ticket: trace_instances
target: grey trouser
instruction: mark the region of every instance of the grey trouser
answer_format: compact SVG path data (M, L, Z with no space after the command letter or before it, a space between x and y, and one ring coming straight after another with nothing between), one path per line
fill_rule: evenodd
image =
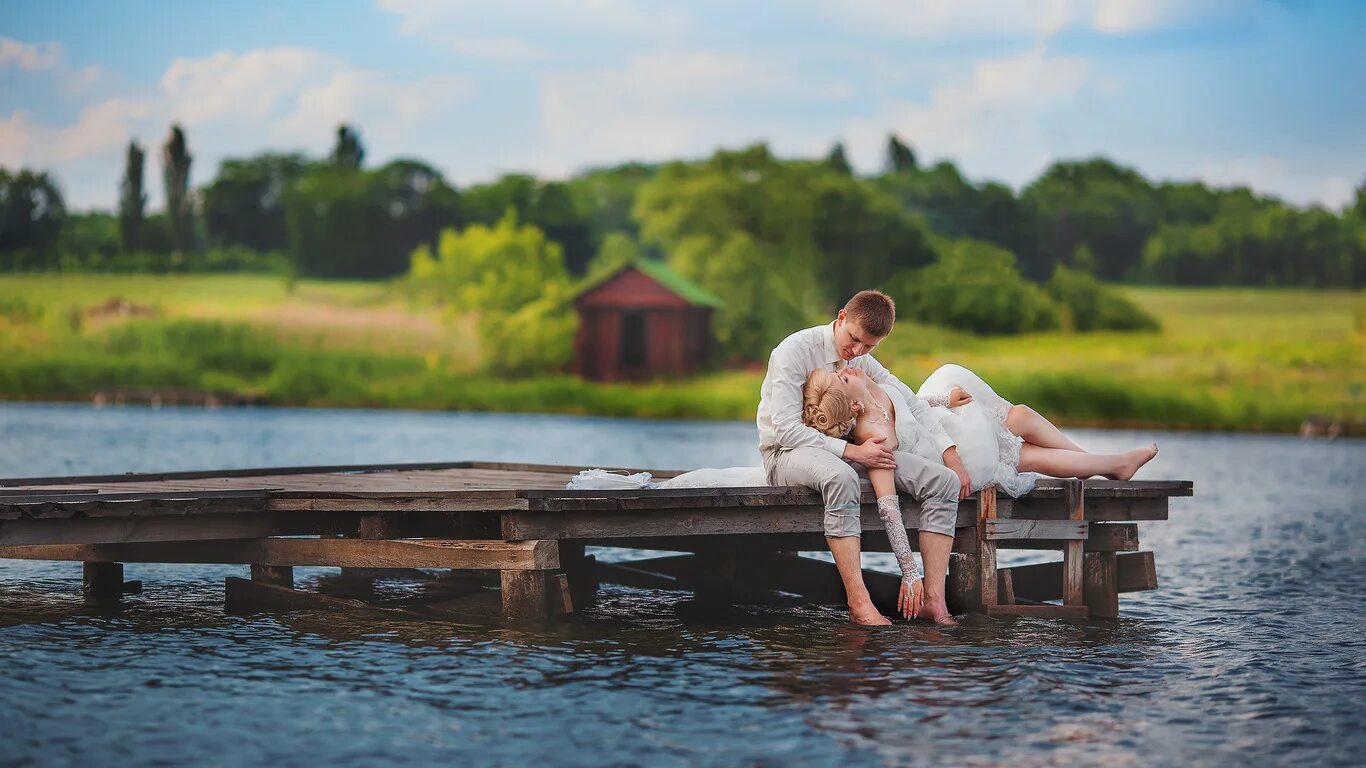
M860 517L860 476L855 465L824 449L805 447L765 453L762 460L770 485L798 485L821 491L825 503L824 525L825 535L831 537L861 536L862 527ZM914 527L921 531L954 536L958 505L959 482L956 473L944 466L908 452L894 452L896 488L921 503L919 517ZM906 520L909 527L914 520L908 516Z

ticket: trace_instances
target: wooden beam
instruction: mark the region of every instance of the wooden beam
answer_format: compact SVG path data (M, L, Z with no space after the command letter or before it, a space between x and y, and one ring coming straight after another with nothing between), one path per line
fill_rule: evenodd
M1063 564L1057 561L1010 568L1017 598L1037 601L1062 600L1062 582ZM1157 584L1152 551L1116 554L1116 577L1117 591L1121 593L1157 589Z
M1085 619L1089 615L1086 606L1046 605L1002 605L989 606L987 614L991 616L1001 616L1006 615L1061 619Z
M502 607L505 616L513 618L546 618L553 615L549 602L548 577L552 574L543 570L502 570L500 574Z
M168 493L66 494L15 496L0 499L0 521L18 521L52 519L250 513L265 511L269 500L267 491L250 490L246 491L203 491Z
M284 566L257 564L250 564L250 577L253 582L263 583L292 588L293 584L293 568L289 566Z
M823 533L823 505L807 506L775 506L629 511L625 510L565 512L512 511L502 513L502 538L506 540L541 539L609 540L656 537L746 534ZM879 531L884 528L873 503L861 509L862 525L866 531ZM973 525L971 513L960 510L960 525ZM911 502L905 509L909 512L918 508Z
M968 613L980 609L981 604L980 583L981 570L978 554L960 553L951 553L946 587L946 603L951 613L956 614Z
M1083 596L1091 616L1099 618L1117 618L1119 614L1118 599L1118 580L1116 556L1114 552L1089 552L1084 555Z
M1016 519L990 519L985 521L985 538L990 541L1023 540L1085 540L1088 536L1088 523L1083 520L1067 520L1051 521Z
M115 562L83 562L83 591L86 596L94 598L115 598L120 596L124 593L123 564Z
M995 486L990 486L979 491L977 506L979 550L977 560L979 571L978 579L981 611L986 612L993 606L998 605L997 580L996 544L987 536L987 527L997 516L996 500L997 496Z
M1085 511L1087 522L1124 522L1162 520L1168 519L1168 499L1164 497L1119 498L1109 497L1091 498L1088 488ZM1068 519L1069 510L1054 497L1037 498L1026 497L1015 500L1010 517L1044 520L1055 520Z
M122 518L0 521L0 548L5 547L48 544L85 544L251 538L291 532L270 515L184 515Z
M558 568L560 564L556 542L546 541L388 540L297 538L258 538L244 540L78 545L0 547L0 558L113 562L256 564L282 566L335 566L365 568L445 568L463 570L522 570Z
M56 485L81 483L98 484L129 482L153 482L171 480L191 480L217 478L234 478L275 475L344 473L350 474L374 472L432 470L470 468L473 463L468 461L442 462L354 465L331 465L205 470L153 473L132 473L104 475L27 477L0 479L0 486Z
M1064 605L1073 607L1084 606L1083 595L1083 548L1080 540L1068 540L1064 546L1063 573L1063 599ZM1064 501L1069 512L1069 520L1085 526L1085 505L1084 480L1074 479L1067 482L1064 497Z
M1139 547L1138 526L1134 523L1087 523L1087 536L1083 544L1084 552L1095 552L1137 551ZM998 549L1033 550L1062 550L1064 540L1045 540L1025 539L998 542ZM1070 521L1045 521L1050 523L1059 522L1070 525Z
M225 580L225 611L230 614L303 610L356 610L360 609L383 610L371 604L358 600L295 590L291 588L265 582L227 576Z

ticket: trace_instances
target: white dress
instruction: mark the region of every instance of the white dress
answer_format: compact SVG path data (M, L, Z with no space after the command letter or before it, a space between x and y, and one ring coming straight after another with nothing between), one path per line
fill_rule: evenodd
M1039 476L1034 473L1019 473L1018 468L1023 439L1010 432L1004 424L1012 404L1000 396L980 377L962 366L947 364L934 371L922 384L916 394L928 402L948 434L954 441L972 482L974 492L993 483L1013 498L1030 492ZM956 385L972 396L972 403L953 409L947 407L948 394Z

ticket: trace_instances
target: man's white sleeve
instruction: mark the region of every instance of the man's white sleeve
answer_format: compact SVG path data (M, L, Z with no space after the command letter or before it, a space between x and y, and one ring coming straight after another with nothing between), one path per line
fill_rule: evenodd
M815 429L804 424L802 420L803 404L803 388L809 372L788 356L782 353L786 351L779 347L771 356L766 379L771 385L768 389L772 398L770 405L777 443L783 448L789 450L800 447L823 448L841 458L848 441L826 435Z
M941 454L949 448L955 446L954 442L947 434L938 418L932 411L929 405L916 395L911 389L873 357L865 356L869 377L884 387L895 387L902 393L914 417L930 436L936 448Z

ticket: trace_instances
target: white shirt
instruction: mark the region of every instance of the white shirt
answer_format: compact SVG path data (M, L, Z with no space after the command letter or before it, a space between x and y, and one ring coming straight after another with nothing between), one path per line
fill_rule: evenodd
M845 439L828 436L802 422L804 384L809 374L818 369L836 371L842 362L835 346L833 322L795 332L778 344L771 354L766 375L762 384L757 416L760 453L765 456L777 451L806 447L825 448L841 458L848 443ZM843 365L860 367L870 378L888 391L897 390L905 400L909 414L917 424L917 432L924 433L940 455L954 444L928 406L908 387L870 355L862 355ZM898 414L899 450L911 451L914 443L900 440L902 414Z

